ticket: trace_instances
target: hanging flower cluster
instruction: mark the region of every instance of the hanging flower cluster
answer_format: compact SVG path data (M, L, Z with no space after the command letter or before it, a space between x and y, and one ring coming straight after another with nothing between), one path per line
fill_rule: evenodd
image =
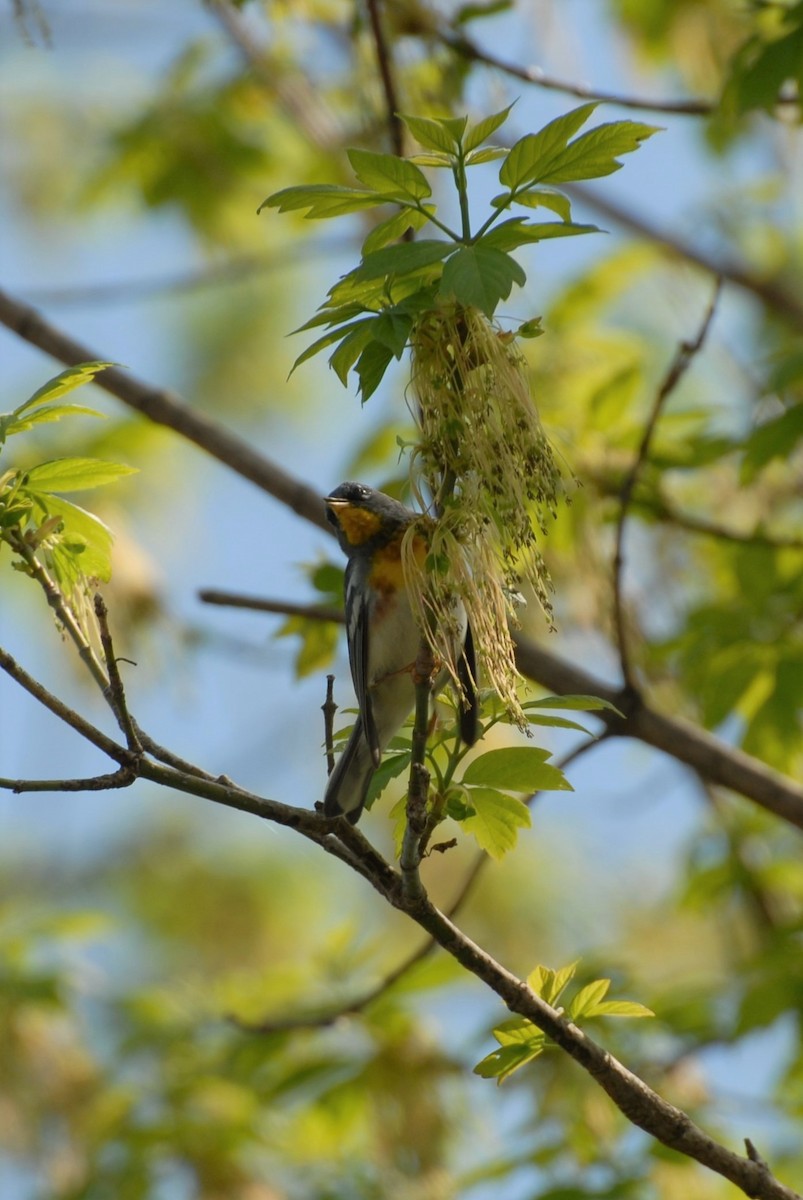
M431 550L423 564L406 552L405 569L413 582L410 592L420 598L422 625L438 658L455 673L447 643L454 625L455 598L462 600L470 620L482 674L514 715L524 721L517 697L517 674L509 622L513 615L510 597L522 578L530 583L546 615L551 622L550 580L537 540L537 528L545 533L548 516L554 516L560 487L559 472L530 393L524 359L514 339L475 308L453 304L426 312L412 330L412 390L421 437L412 455L412 487L421 508L432 505L439 517L427 530Z

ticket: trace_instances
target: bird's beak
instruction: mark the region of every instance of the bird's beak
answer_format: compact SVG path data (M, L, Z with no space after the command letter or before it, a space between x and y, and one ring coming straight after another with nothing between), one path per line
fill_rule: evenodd
M348 506L349 502L343 498L333 497L324 497L324 501L327 506L333 509L343 508Z

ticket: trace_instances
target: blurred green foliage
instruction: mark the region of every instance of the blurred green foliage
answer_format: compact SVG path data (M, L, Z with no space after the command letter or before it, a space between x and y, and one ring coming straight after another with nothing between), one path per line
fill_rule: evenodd
M363 1200L498 1197L532 1200L725 1200L736 1191L634 1132L592 1082L556 1052L543 1053L497 1089L470 1072L493 1048L504 1014L440 954L431 955L364 1007L358 1003L417 948L415 934L341 870L266 829L230 842L143 815L142 827L76 863L27 848L3 849L0 918L0 1149L12 1200ZM170 342L176 381L218 419L240 423L270 451L271 433L292 422L320 441L321 375L282 382L294 356L281 340L318 302L326 278L353 265L366 238L383 239L371 212L350 216L346 263L310 222L255 218L264 195L291 186L350 185L345 147L386 152L387 112L366 12L346 0L236 5L260 54L250 59L221 24L189 22L180 52L94 93L116 68L114 31L99 22L97 44L82 34L82 70L43 86L24 86L31 61L21 39L8 114L7 191L23 237L40 240L58 278L60 237L131 216L180 231L192 271L180 290L157 284L149 332ZM803 1067L803 877L798 834L749 804L703 787L684 855L659 895L648 876L660 847L645 846L643 874L609 879L607 845L589 847L568 806L565 838L528 830L501 864L486 865L459 920L481 944L524 978L535 963L582 959L571 987L601 982L656 1013L652 1021L605 1021L598 1036L658 1090L732 1147L751 1135L779 1178L802 1189ZM803 497L803 368L799 329L769 307L727 295L719 329L663 413L633 499L627 542L627 617L635 665L654 704L711 729L796 779L803 770ZM693 333L710 295L710 281L654 244L615 240L564 272L550 292L531 266L525 316L541 311L544 336L525 348L542 421L579 484L545 542L560 629L579 658L611 655L611 560L621 487L675 344ZM596 14L613 46L632 48L641 72L617 90L702 95L715 109L699 121L701 153L716 154L718 181L686 223L765 283L799 287L803 274L799 174L800 4L735 4L727 0L613 0ZM505 58L538 59L524 4L439 5L407 0L384 7L402 110L439 118L498 111L526 87L452 52L438 35L465 32L495 54L497 20L518 19ZM138 421L77 440L72 420L28 432L31 460L102 458L158 462L147 490L126 489L126 512L103 516L118 530L117 575L135 558L142 639L159 605L133 531L147 503L167 512L176 478L193 516L201 498L197 477ZM398 495L407 472L397 459L411 423L393 379L378 395L374 427L354 423L352 467ZM336 627L292 617L281 632L298 639L297 673L326 670L339 643ZM446 907L473 865L467 842L425 863L425 882ZM341 563L332 559L302 569L317 603L339 600ZM631 784L621 757L618 804L635 823L654 798ZM757 1094L749 1069L766 1054L777 1064ZM644 152L670 155L677 125ZM544 5L558 26L580 6ZM529 810L509 796L513 833ZM716 1083L715 1060L729 1062L729 1090ZM667 190L675 178L672 157L660 161ZM57 26L49 62L60 63Z

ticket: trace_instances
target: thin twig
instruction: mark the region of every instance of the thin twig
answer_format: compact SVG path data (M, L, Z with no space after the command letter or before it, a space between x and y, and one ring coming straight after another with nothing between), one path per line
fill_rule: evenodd
M337 710L337 706L334 700L334 685L335 675L327 674L326 679L327 685L325 703L321 706L324 717L325 746L328 776L332 774L335 765L334 744L334 720Z
M25 690L56 716L115 761L123 765L129 764L131 756L129 750L115 742L56 697L18 665L11 655L0 648L0 667Z
M702 99L670 100L655 100L608 92L585 85L557 79L548 75L538 67L522 66L503 59L484 50L464 35L459 36L438 30L434 35L441 43L463 58L488 66L516 79L542 88L572 95L584 100L604 102L627 108L671 115L702 116L711 114L716 107L714 102Z
M446 951L499 996L509 1010L528 1019L586 1071L607 1094L631 1123L644 1130L657 1140L736 1184L746 1195L761 1200L801 1200L800 1196L773 1176L764 1163L736 1154L717 1142L692 1121L688 1114L668 1102L583 1031L549 1005L463 933L427 899L406 901L402 890L387 898L429 932Z
M245 256L173 274L147 276L135 279L125 279L104 283L89 283L58 287L26 288L26 297L31 304L47 306L88 307L133 303L150 300L155 297L188 294L204 289L237 284L253 276L266 275L284 268L297 267L302 260L313 259L317 262L324 258L343 254L355 249L354 235L296 239L263 254Z
M39 584L54 615L77 649L79 657L89 671L92 677L106 695L109 683L108 678L102 664L81 627L78 619L72 607L23 536L9 538L9 545L24 559L30 576Z
M636 687L626 626L626 618L622 587L624 558L624 533L634 489L647 458L654 433L665 404L703 346L715 312L721 288L721 280L718 279L711 299L695 339L681 342L654 399L635 458L622 484L620 492L620 506L616 529L613 565L613 593L614 621L624 684L628 691Z
M109 682L104 694L126 739L128 747L134 755L141 755L143 749L139 736L128 709L125 693L116 658L108 622L108 611L104 601L100 594L95 594L94 606L99 628Z
M558 79L545 73L540 67L528 67L505 60L484 50L463 34L458 35L444 31L436 31L434 35L442 44L468 60L488 66L518 80L549 90L553 90L585 100L612 104L621 107L662 114L699 117L713 114L718 106L718 101L699 98L672 100L655 100L602 90L584 84ZM781 107L796 106L800 103L797 97L779 94L774 104Z
M405 127L399 115L400 109L393 67L390 47L383 28L383 21L380 9L380 0L366 0L366 4L377 57L377 61L385 98L389 131L393 153L402 158L405 152Z
M218 21L268 94L276 99L281 107L314 146L329 153L342 141L342 131L331 108L323 102L320 91L298 68L291 74L269 54L267 47L256 40L240 10L226 0L205 0L206 7Z
M636 510L658 522L676 527L693 534L742 545L766 546L775 549L803 550L803 537L772 533L761 529L739 530L702 516L683 511L656 486L639 480L631 497L631 512ZM619 497L621 489L621 477L612 471L601 471L593 466L581 463L577 471L587 481L591 482L602 495Z
M306 604L275 600L212 589L199 590L198 597L202 602L213 605L239 608L276 614L345 624L345 616L342 609L324 605Z
M0 778L0 788L17 793L40 792L74 792L101 791L130 787L137 780L137 771L132 765L123 765L116 772L83 778L76 778L41 780L15 780Z

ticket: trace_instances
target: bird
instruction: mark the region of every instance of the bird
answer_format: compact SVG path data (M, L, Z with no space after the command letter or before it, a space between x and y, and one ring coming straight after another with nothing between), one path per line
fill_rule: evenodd
M408 527L419 516L394 498L361 483L347 480L325 497L326 515L348 560L344 583L345 610L349 661L359 712L347 744L330 775L323 802L323 814L329 818L343 814L355 825L363 810L371 780L381 761L381 755L415 706L414 669L422 637L410 600L402 564L401 544ZM462 739L471 746L477 738L478 706L473 638L462 603L457 602L456 610L459 638L458 677L461 685L460 726ZM432 691L437 691L446 682L447 672L442 670ZM420 534L420 547L425 552L426 538Z

